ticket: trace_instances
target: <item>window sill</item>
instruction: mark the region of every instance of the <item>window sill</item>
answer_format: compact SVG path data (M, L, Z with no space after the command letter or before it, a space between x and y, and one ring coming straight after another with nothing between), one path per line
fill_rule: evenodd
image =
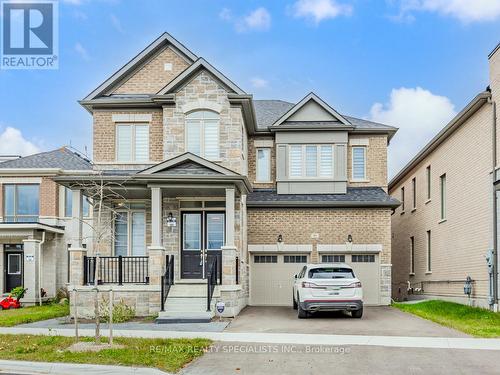
M418 209L414 208L410 211L412 213L416 211Z
M368 179L352 179L348 182L353 183L370 183L370 180Z
M415 276L415 275L414 271L413 273L409 273L409 276Z
M403 211L399 214L402 215L406 214L405 213L405 211Z
M438 221L438 225L439 224L443 223L447 221L446 217L445 219L442 219Z
M255 181L252 183L257 184L271 184L275 182L273 181Z
M429 199L425 201L425 204L427 204L431 202L431 199Z
M432 271L426 271L425 274L428 275L432 274Z

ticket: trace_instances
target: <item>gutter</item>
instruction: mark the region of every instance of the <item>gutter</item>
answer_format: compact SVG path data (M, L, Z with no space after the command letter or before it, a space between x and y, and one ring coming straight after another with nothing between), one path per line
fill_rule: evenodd
M492 187L493 201L493 250L493 286L489 288L493 292L490 301L490 308L494 308L494 306L498 304L498 231L497 227L498 223L497 206L498 206L497 197L497 190L495 186ZM495 184L497 177L496 167L497 165L497 148L496 109L496 102L492 100L491 102L492 106L492 160L493 182Z
M308 201L247 201L247 207L252 208L252 207L267 208L273 208L302 207L300 208L310 207L325 208L323 207L344 208L396 208L401 204L398 202L378 202L374 201L368 202L342 201L318 201L314 202Z
M39 292L38 290L39 296L39 305L42 306L42 297L41 293L42 277L42 247L45 242L46 238L46 233L45 229L42 233L42 239L40 243L39 244L39 248L38 277L38 282Z

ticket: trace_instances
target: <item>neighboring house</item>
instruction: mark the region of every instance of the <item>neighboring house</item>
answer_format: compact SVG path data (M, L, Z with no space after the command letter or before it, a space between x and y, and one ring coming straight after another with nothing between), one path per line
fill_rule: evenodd
M40 289L44 290L46 294L43 300L54 297L58 288L64 287L69 282L68 254L67 249L70 240L68 227L72 210L69 190L55 183L51 178L69 173L87 174L92 172L92 165L88 160L66 148L61 148L56 150L1 162L0 167L0 269L2 273L0 280L0 294L7 293L17 286L23 286L28 289L23 303L32 304L40 301ZM84 244L90 248L92 244L92 240L86 227L84 233ZM84 201L84 218L90 217L89 202Z
M83 292L91 290L97 262L98 283L113 285L116 297L133 306L138 316L156 314L165 301L165 318L211 317L215 301L225 301L225 316L236 316L245 305L291 305L293 277L307 262L345 262L353 265L365 288L365 303L373 305L390 304L391 255L390 214L400 203L387 194L387 146L397 128L342 115L312 92L296 104L277 100L255 100L205 60L195 55L166 32L80 102L93 116L93 151L94 175L63 175L53 179L72 190L75 203L87 194L95 198L96 187L102 186L102 222L98 244L94 241L94 251L82 248L79 205L73 205L74 232L71 247L71 286ZM81 293L79 313L92 315L91 293ZM207 297L207 275L220 280L211 299ZM94 198L94 223L97 216ZM173 272L174 286L169 280Z
M487 258L489 251L498 249L496 208L498 173L498 152L500 141L497 122L498 112L496 108L500 99L500 51L498 46L489 56L490 70L490 85L485 91L480 93L417 154L389 183L389 194L403 202L392 217L392 230L393 298L399 300L406 299L409 287L411 292L421 294L429 298L438 298L467 303L468 299L464 294L464 285L468 275L473 279L471 300L478 305L494 307L498 302L496 275L498 271L496 265L493 274L488 272ZM492 264L499 264L492 255Z

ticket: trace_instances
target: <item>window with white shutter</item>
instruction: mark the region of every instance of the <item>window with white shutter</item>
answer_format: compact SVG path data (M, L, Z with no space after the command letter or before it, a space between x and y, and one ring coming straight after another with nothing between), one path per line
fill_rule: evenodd
M117 124L116 129L116 133L117 161L122 162L149 162L149 124Z
M192 153L210 160L218 160L220 156L219 135L219 116L217 113L210 111L203 110L192 112L186 116L186 150Z
M366 180L366 147L352 147L352 180Z

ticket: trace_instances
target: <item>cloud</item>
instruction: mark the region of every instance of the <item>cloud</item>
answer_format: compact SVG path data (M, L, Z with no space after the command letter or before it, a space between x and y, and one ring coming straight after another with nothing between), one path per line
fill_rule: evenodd
M225 21L233 24L237 32L266 31L270 29L271 25L271 16L265 7L260 7L241 17L237 17L232 14L231 10L227 8L223 8L219 14L219 18Z
M371 108L369 118L370 120L398 127L400 128L394 137L389 148L389 176L393 176L434 136L456 115L455 107L448 97L436 95L420 87L412 88L406 88L402 87L391 91L389 102L385 104L375 103Z
M500 0L411 0L400 0L400 14L393 18L413 21L413 12L418 11L434 12L442 15L456 18L465 23L488 21L494 21L500 17Z
M74 50L81 56L83 60L88 61L90 60L90 57L87 51L83 46L81 43L77 42L74 47Z
M19 155L23 156L32 154L40 152L40 148L38 146L24 138L20 130L12 127L6 127L2 133L0 127L0 155Z
M268 81L260 77L252 77L250 81L253 88L259 89L263 88L267 88L269 83Z
M124 28L122 27L121 22L118 17L117 17L113 14L111 14L110 17L112 26L120 33L124 34L125 32Z
M351 5L347 4L341 4L334 0L298 0L293 4L291 8L293 16L297 18L304 18L312 21L317 24L324 20L331 19L341 16L348 16L352 14L353 9Z

